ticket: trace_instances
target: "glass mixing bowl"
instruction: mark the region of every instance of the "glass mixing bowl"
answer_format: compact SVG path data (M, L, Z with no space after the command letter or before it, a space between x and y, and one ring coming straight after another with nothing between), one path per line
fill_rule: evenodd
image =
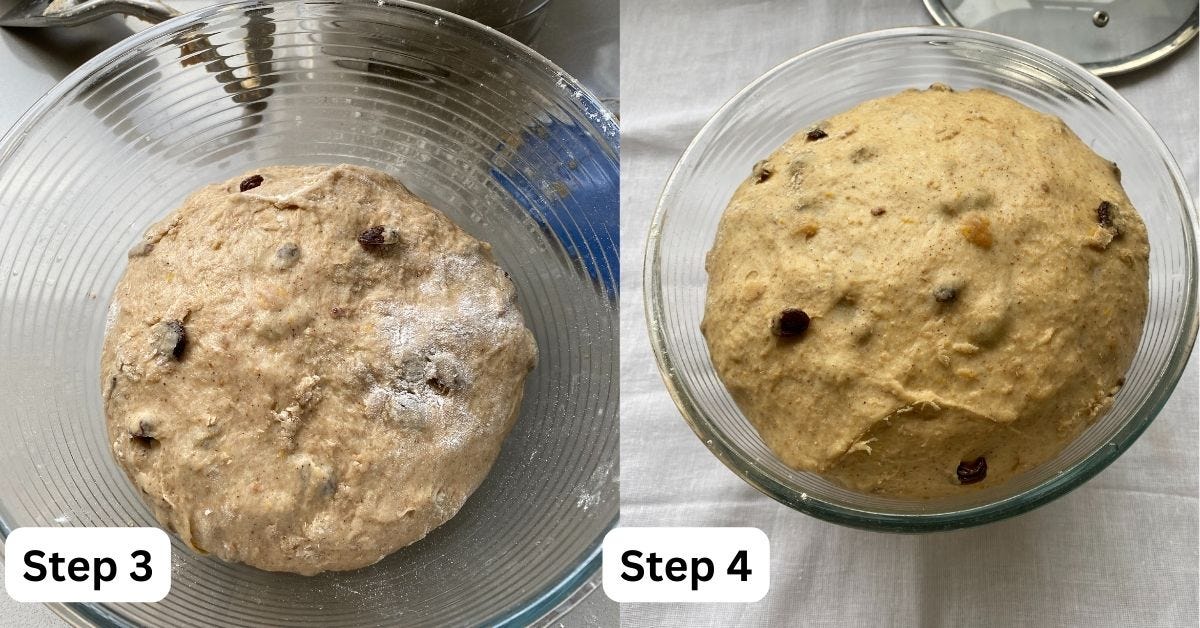
M512 275L526 319L540 348L540 362L528 379L521 415L490 475L457 516L419 542L366 569L308 577L266 572L197 555L174 540L172 590L156 604L70 604L55 609L73 622L112 625L310 626L523 624L545 616L598 570L601 538L617 521L617 354L618 130L615 121L585 89L531 50L490 29L441 11L410 3L316 1L225 4L172 19L122 42L68 76L21 119L0 144L0 433L0 533L22 526L153 526L152 514L114 462L105 435L98 366L108 300L125 265L126 252L148 226L176 206L189 191L265 164L355 163L389 171L474 235L491 243L498 262Z
M1149 124L1107 84L1058 55L1008 37L956 28L914 27L873 32L830 43L786 61L746 87L712 117L688 147L665 186L651 227L646 258L647 311L652 345L669 391L694 431L721 461L759 490L792 508L833 522L870 529L913 532L955 528L991 522L1032 509L1072 490L1104 468L1128 448L1159 412L1180 377L1197 333L1195 211L1178 167ZM1062 118L1094 150L1119 164L1125 188L1145 221L1151 242L1149 311L1137 354L1112 409L1054 459L999 486L950 499L907 501L852 492L812 474L785 467L767 448L731 398L714 371L700 327L707 284L703 258L713 242L718 222L733 192L758 162L798 131L859 102L940 81L958 89L985 87Z

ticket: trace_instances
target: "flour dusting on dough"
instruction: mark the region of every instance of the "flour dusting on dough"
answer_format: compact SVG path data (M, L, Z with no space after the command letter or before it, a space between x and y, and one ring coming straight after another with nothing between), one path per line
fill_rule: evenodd
M420 538L455 515L486 476L519 412L525 376L536 362L536 347L516 304L513 283L492 259L489 246L474 239L385 173L344 165L262 168L193 193L178 210L150 229L119 283L108 315L101 369L109 436L116 458L162 522L193 548L264 569L308 574L363 567Z

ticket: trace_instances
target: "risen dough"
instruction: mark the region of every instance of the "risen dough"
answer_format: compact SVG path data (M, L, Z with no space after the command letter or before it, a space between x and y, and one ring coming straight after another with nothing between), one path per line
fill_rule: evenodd
M525 376L535 363L536 349L515 302L513 283L492 260L489 246L474 239L383 172L346 165L333 167L270 167L197 191L131 251L128 270L116 289L102 359L102 383L113 452L160 520L195 549L265 569L307 574L365 566L418 539L453 516L486 475L517 415Z
M789 466L822 474L856 490L902 497L934 497L1000 483L1056 455L1110 406L1138 343L1147 306L1148 242L1145 227L1122 189L1116 167L1093 152L1058 118L1038 113L1006 97L980 89L959 94L937 85L863 103L792 138L756 167L731 199L706 262L709 282L703 329L717 372L767 445ZM979 459L987 464L980 481Z

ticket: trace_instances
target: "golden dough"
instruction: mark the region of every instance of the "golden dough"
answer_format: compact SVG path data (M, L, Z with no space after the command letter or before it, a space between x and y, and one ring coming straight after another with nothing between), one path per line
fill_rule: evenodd
M955 91L936 85L863 103L792 138L757 166L731 199L706 262L709 283L702 329L718 374L769 448L789 466L823 475L855 490L905 498L932 498L998 484L1055 456L1111 405L1138 343L1147 306L1149 244L1145 227L1120 185L1117 166L1094 153L1061 121L987 90Z

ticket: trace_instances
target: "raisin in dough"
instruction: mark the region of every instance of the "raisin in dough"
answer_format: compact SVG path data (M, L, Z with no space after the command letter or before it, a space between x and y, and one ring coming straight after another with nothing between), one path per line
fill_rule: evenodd
M536 361L536 347L517 307L512 282L492 260L489 246L471 237L384 172L344 165L333 167L269 167L195 192L131 251L128 269L116 289L102 359L102 379L109 434L116 457L161 521L195 549L264 569L308 574L368 566L450 519L485 477L516 418L525 377Z
M792 468L819 473L855 490L905 498L930 498L995 485L1056 455L1110 406L1138 343L1147 305L1149 246L1145 227L1120 185L1118 168L1089 149L1063 122L984 89L959 93L937 85L864 103L790 139L756 167L730 200L706 263L709 282L702 328L718 375L769 448Z

